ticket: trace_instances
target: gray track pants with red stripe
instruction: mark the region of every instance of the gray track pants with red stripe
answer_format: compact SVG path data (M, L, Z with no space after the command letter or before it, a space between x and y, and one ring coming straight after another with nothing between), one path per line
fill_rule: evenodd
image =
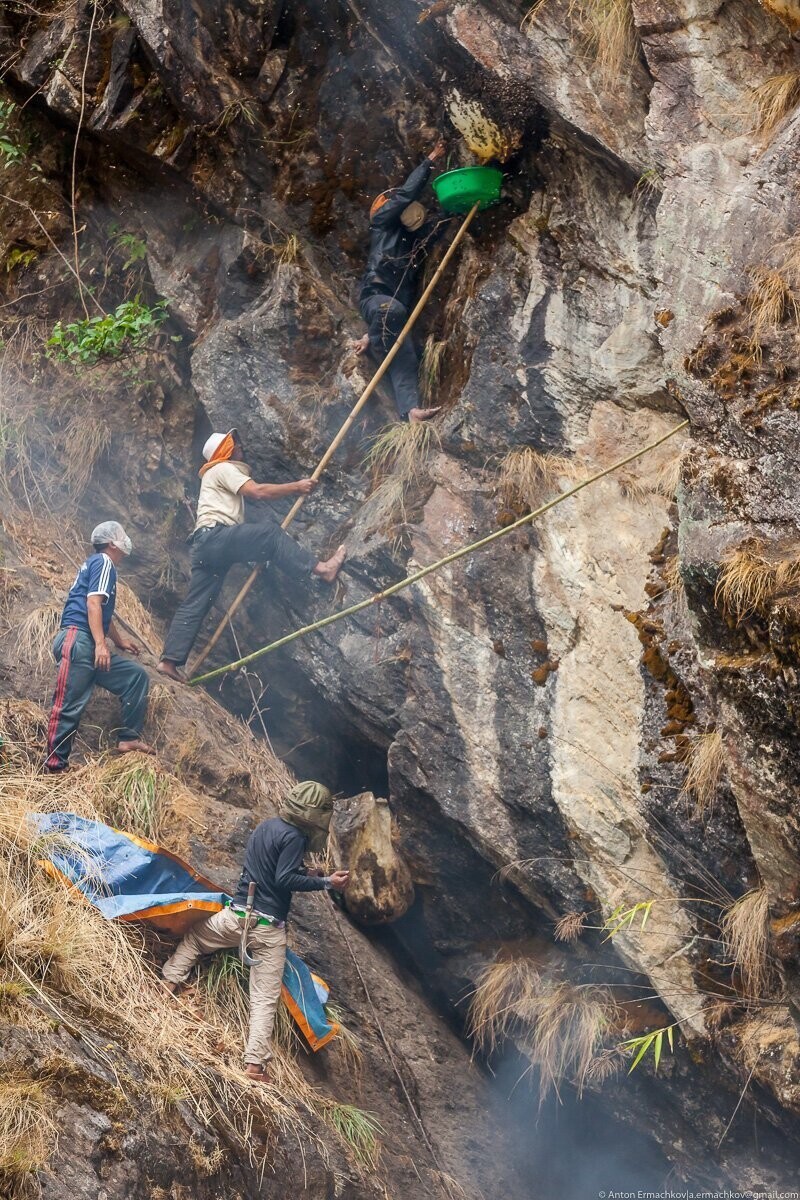
M141 666L127 658L112 653L109 671L98 671L94 666L95 648L94 640L90 634L73 626L59 631L53 643L53 652L59 667L48 731L48 756L45 765L52 770L63 769L67 764L81 717L96 684L120 698L122 710L122 725L116 730L117 740L135 740L140 738L146 713L149 684L147 673Z

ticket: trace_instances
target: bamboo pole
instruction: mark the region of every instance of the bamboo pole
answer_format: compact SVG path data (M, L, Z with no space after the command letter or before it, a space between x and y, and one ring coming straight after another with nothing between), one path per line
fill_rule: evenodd
M355 614L395 594L441 568L477 551L517 530L587 487L656 448L688 426L687 419L656 440L575 485L517 521L449 554L380 592L347 608L297 630L238 660L188 681L191 686L206 682L249 663L310 633L326 627L344 618Z
M344 440L360 412L382 379L423 309L478 210L477 202L470 210L455 236L437 269L408 318L396 341L361 395L316 467L311 477L315 481L319 479L338 448ZM227 610L205 648L195 662L193 670L197 671L219 640L227 624L236 613L252 587L261 567L256 567L252 571ZM287 529L305 502L306 496L299 496L281 524L281 528Z

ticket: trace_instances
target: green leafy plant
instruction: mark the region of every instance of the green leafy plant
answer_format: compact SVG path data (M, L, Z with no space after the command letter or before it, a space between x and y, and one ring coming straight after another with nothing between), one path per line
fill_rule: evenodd
M618 905L604 922L603 928L607 935L606 940L612 938L618 933L625 929L631 929L638 917L641 917L640 931L644 931L652 906L653 900L645 902L638 902L628 909L622 904Z
M24 250L17 248L10 251L6 258L5 263L6 271L10 273L13 270L18 267L25 267L29 266L37 259L38 255L37 251L32 249Z
M116 236L116 244L119 249L127 254L127 258L123 265L123 270L128 270L138 262L142 261L146 258L147 250L146 242L130 232L122 232Z
M168 316L167 302L163 300L152 306L143 303L139 295L123 302L112 313L71 322L65 326L59 320L48 340L49 356L59 361L92 364L104 357L116 358L128 351L141 349L158 330Z
M657 1070L662 1054L664 1038L666 1036L670 1051L674 1051L673 1031L677 1023L673 1023L672 1025L655 1030L647 1034L632 1038L622 1043L620 1048L632 1052L635 1056L627 1074L631 1074L652 1048L655 1069Z
M0 100L0 155L4 169L20 163L26 158L26 150L15 137L14 127L16 119L17 105L11 101Z

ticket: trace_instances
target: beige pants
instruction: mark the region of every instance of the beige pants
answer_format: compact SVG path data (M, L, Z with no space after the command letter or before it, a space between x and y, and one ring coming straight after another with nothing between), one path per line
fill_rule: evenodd
M276 1010L279 998L286 955L286 929L252 923L248 938L248 951L256 961L249 974L250 1014L249 1034L244 1057L244 1063L262 1065L272 1057L271 1042ZM194 926L179 944L175 952L163 966L163 976L169 982L182 984L201 956L239 945L243 920L226 908Z

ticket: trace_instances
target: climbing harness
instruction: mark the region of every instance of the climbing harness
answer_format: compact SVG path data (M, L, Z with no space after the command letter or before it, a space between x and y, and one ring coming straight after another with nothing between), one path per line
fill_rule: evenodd
M300 638L359 612L408 587L437 570L475 552L521 528L587 487L658 447L688 426L689 422L685 420L661 437L573 486L511 524L457 550L408 576L399 582L355 604L299 629L238 660L190 680L192 686L205 682L242 667L267 654Z
M428 284L408 318L396 341L364 390L313 472L311 478L316 481L321 477L331 459L353 425L358 415L380 382L418 318L479 208L477 202L469 211ZM194 663L193 671L197 672L223 633L227 624L236 613L252 587L261 568L257 567L251 573L230 605L206 646ZM299 496L281 524L281 528L287 529L305 502L305 496Z

